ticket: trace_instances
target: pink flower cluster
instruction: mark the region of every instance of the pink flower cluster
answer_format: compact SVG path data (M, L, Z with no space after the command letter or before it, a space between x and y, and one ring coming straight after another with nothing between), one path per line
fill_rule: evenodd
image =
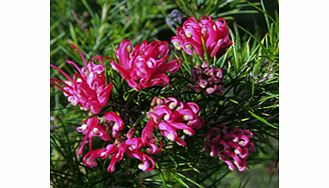
M101 110L107 104L112 88L112 83L106 79L104 62L102 56L95 56L88 63L79 49L75 46L71 45L81 56L84 65L81 69L77 64L70 60L66 61L75 67L77 71L72 77L58 67L51 65L51 67L57 70L64 76L66 80L51 78L51 83L60 89L74 106L79 105L84 111L89 111L91 115L97 115L89 118L76 130L84 136L80 146L77 151L78 155L83 155L86 144L89 144L89 152L82 157L84 165L91 168L97 166L96 159L111 159L108 168L109 173L115 172L115 164L123 160L125 154L142 162L137 167L144 171L152 171L155 167L155 161L148 155L159 153L163 147L162 138L155 137L156 128L163 137L184 147L188 146L185 140L186 135L191 136L195 135L197 129L203 128L205 122L200 116L200 108L195 102L182 102L173 97L163 98L154 97L151 103L151 108L147 113L148 121L145 127L137 132L141 137L134 136L135 128L131 128L126 135L121 134L125 128L124 122L115 112L107 112L101 117ZM169 56L169 47L167 42L155 41L149 43L145 40L141 45L137 44L134 48L129 40L123 40L115 53L119 61L112 60L110 64L113 69L120 73L123 79L127 81L128 85L137 91L154 86L165 86L169 84L168 73L173 73L179 70L181 65L181 60L177 59L168 62ZM208 15L201 19L200 23L194 18L189 18L182 27L177 27L177 36L171 40L177 49L183 48L189 55L193 55L194 51L202 58L206 55L212 57L221 56L232 43L230 39L225 20L221 18L214 22ZM216 155L228 165L231 170L245 171L247 166L246 159L255 149L251 140L253 136L251 131L237 128L232 131L228 132L226 126L219 126L210 129L206 137L206 145L211 151L210 155L214 157ZM223 91L223 73L222 69L208 66L206 62L192 69L192 83L191 88L198 92L203 90L208 94L216 94L220 95ZM99 139L107 143L106 147L93 149L93 139ZM95 59L101 64L94 64Z
M161 86L163 87L169 84L169 79L166 73L173 73L179 70L181 63L178 59L167 62L169 57L169 47L167 42L154 41L148 44L146 40L140 45L137 44L132 50L132 43L128 40L123 40L117 50L116 54L119 62L112 61L111 64L113 68L120 73L123 78L127 81L128 85L132 87L137 91L154 86Z
M144 145L141 138L133 137L134 131L135 131L132 127L125 137L118 132L124 129L124 124L122 120L118 115L113 112L109 112L104 115L105 123L101 124L99 118L95 116L88 119L86 123L77 128L77 131L85 135L80 147L78 150L78 154L83 154L83 149L87 141L89 141L89 152L84 155L83 160L85 166L92 168L97 166L96 159L98 158L103 160L107 158L111 157L111 160L107 170L110 174L115 171L115 165L122 160L125 154L132 158L140 160L141 162L138 166L138 168L144 171L150 171L154 169L155 165L154 160L148 155L141 151L143 149ZM92 141L94 137L97 137L104 141L112 141L106 147L93 150L92 145Z
M223 80L223 72L221 68L209 67L207 63L205 61L201 66L199 65L198 64L196 68L192 68L192 84L188 84L194 91L199 92L203 90L204 90L206 94L215 94L220 95L222 94L224 90L224 86L222 82Z
M77 131L85 135L77 152L79 155L83 155L83 150L87 142L89 142L89 152L84 155L83 160L85 166L92 168L97 166L96 159L105 159L111 157L110 163L108 167L108 172L111 173L115 171L115 164L121 161L125 154L132 158L135 158L141 161L138 168L144 171L150 171L154 169L155 165L154 161L148 154L153 154L160 152L162 147L162 143L161 140L154 137L154 128L157 127L162 135L168 139L177 143L182 146L187 146L186 142L178 136L178 130L182 130L186 134L190 136L195 134L195 129L200 129L203 125L203 120L198 116L199 108L197 104L191 102L183 103L172 97L165 98L167 99L154 98L152 102L154 105L148 115L150 119L147 124L143 129L140 137L133 137L135 131L134 127L130 129L125 137L120 133L124 128L124 123L120 117L113 112L108 112L104 114L104 120L102 124L101 121L98 117L94 116L86 120L84 124L77 128ZM94 137L96 137L106 142L111 142L106 147L97 149L94 150L92 142ZM144 148L147 154L142 151Z
M190 102L183 103L172 97L162 99L155 97L152 102L150 111L147 114L150 119L147 124L145 129L142 134L146 138L150 138L153 133L154 126L155 127L160 130L161 135L162 135L168 139L175 142L179 145L186 147L187 145L183 138L180 137L177 131L182 131L185 135L191 136L195 134L195 129L201 129L204 124L203 119L199 115L200 111L199 107L196 103Z
M214 157L217 156L228 165L229 169L233 171L237 168L241 172L246 170L247 164L246 160L250 152L255 152L255 146L251 140L253 137L253 133L249 130L245 130L238 128L236 128L228 133L227 127L222 125L223 126L214 127L209 130L206 137L206 147L210 147L211 153L210 151L210 156Z
M74 61L67 60L67 63L72 64L76 68L78 72L74 74L72 78L66 73L61 69L51 64L50 66L59 71L67 80L63 81L55 78L51 78L51 83L61 89L68 100L73 106L80 105L81 109L86 110L84 111L90 110L91 114L96 114L100 112L102 107L106 105L112 89L112 84L107 82L104 71L104 64L102 56L95 56L87 63L81 51L75 46L71 44L72 48L74 48L80 55L83 61L84 66L80 69ZM94 64L93 61L98 60L101 64Z
M214 21L208 16L204 16L199 22L194 18L189 18L184 22L182 27L177 27L176 32L177 36L172 37L171 41L178 50L182 48L187 54L191 55L195 52L199 57L203 58L206 53L211 57L220 57L232 43L229 36L229 31L226 25L226 22L224 18L220 18L216 21ZM206 48L206 52L204 50Z

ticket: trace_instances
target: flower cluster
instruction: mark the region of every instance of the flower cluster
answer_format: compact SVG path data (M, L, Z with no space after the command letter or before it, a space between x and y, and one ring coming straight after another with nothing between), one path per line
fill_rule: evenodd
M115 171L115 164L121 161L125 154L132 158L135 158L141 161L138 168L144 171L150 171L154 169L155 165L154 160L148 155L141 151L143 149L144 145L141 138L133 137L134 131L133 127L128 133L126 137L122 136L119 131L124 130L124 124L122 120L118 115L113 112L107 112L104 116L105 122L101 124L99 118L95 116L87 120L86 123L77 128L77 131L85 135L85 136L78 151L79 155L83 154L83 148L87 141L89 141L89 147L90 151L84 155L83 160L85 166L92 168L97 166L96 159L98 158L103 160L107 158L111 157L111 160L107 170L110 174ZM113 141L105 147L93 150L92 143L93 137L98 137L104 141ZM111 132L113 134L108 134Z
M183 138L180 137L177 131L181 130L185 135L191 136L195 134L195 129L199 129L203 127L203 121L201 117L199 117L199 107L196 103L190 102L183 103L172 97L162 99L155 97L152 102L150 111L147 114L150 119L147 124L146 129L143 133L144 137L150 138L154 127L157 127L162 135L168 139L175 142L180 145L185 147L187 145Z
M217 21L213 21L210 16L204 16L199 22L194 18L189 18L184 22L182 27L177 27L176 32L177 36L172 37L171 41L178 50L183 49L187 54L191 55L195 52L199 57L203 58L206 52L210 57L219 57L224 54L226 50L232 43L229 36L229 31L226 25L226 20L220 17Z
M162 99L155 97L152 101L151 105L152 107L148 114L150 119L142 131L141 138L137 137L133 137L135 131L134 127L130 129L124 138L119 132L124 129L124 123L120 117L113 112L108 112L104 114L104 121L102 124L100 119L95 116L88 119L81 126L77 128L77 131L85 135L78 150L79 155L83 155L83 150L87 142L89 142L89 152L83 156L83 161L86 166L91 168L97 166L96 159L105 159L111 157L110 163L108 167L108 172L110 173L114 172L116 163L122 160L125 154L132 158L135 158L141 161L138 168L144 171L150 171L154 169L154 160L147 154L154 154L160 152L162 147L162 142L154 137L154 128L159 129L161 134L166 138L182 146L187 146L186 142L179 136L177 131L180 130L187 135L191 136L195 134L195 129L200 129L204 125L203 121L199 115L199 108L197 104L192 102L183 103L172 97ZM112 142L103 148L93 150L92 142L94 137L97 137L106 142ZM146 153L142 152L145 146ZM157 141L160 145L158 147Z
M208 132L206 138L206 147L210 147L211 153L210 151L210 156L214 157L217 155L219 159L223 161L228 165L229 169L233 171L237 168L241 172L246 170L247 164L246 160L250 152L255 152L255 146L251 140L253 137L253 133L249 130L245 130L238 128L236 128L228 133L227 127L223 125L220 126L211 128Z
M82 157L84 165L91 168L97 166L97 159L111 159L108 168L108 173L115 172L115 165L123 159L125 155L142 161L137 167L144 171L152 171L155 167L155 162L149 155L159 153L163 147L162 138L172 141L183 147L188 146L184 137L195 135L197 129L203 128L205 122L200 116L200 108L195 102L182 102L173 97L162 98L154 97L147 115L148 120L144 128L136 131L141 137L134 136L136 124L124 135L125 125L119 115L113 112L100 113L103 107L107 104L113 85L106 79L104 62L102 56L95 56L88 63L81 52L76 46L71 45L81 56L84 65L81 69L77 64L70 60L66 61L76 68L77 72L71 77L61 69L53 65L50 66L58 71L66 78L65 82L59 79L51 78L51 83L60 89L74 106L78 105L92 116L86 119L83 124L76 129L80 133L85 135L77 151L78 155L83 155L87 144L90 150ZM169 61L169 47L167 42L155 41L149 43L145 40L141 45L137 44L134 48L129 40L123 40L116 51L118 61L112 60L110 64L112 68L121 74L122 78L126 80L129 86L137 91L154 86L160 86L164 87L169 84L168 73L173 73L179 70L182 62L178 59ZM209 16L201 18L200 24L195 18L188 18L182 27L177 27L177 36L171 39L176 48L182 48L190 55L194 55L194 51L201 59L205 56L216 57L221 56L232 43L230 39L225 20L221 18L214 22ZM228 165L231 170L245 171L247 166L246 159L255 148L250 139L254 136L250 131L237 128L232 131L228 132L226 126L219 126L210 129L206 137L206 146L210 148L212 157L216 155ZM190 87L197 92L203 91L207 93L221 95L224 89L222 69L209 66L206 62L192 69L192 83ZM105 147L94 149L93 139L103 140ZM159 138L155 137L155 129L157 129L163 137ZM101 64L94 64L95 59Z
M192 68L192 80L191 78L192 84L188 84L194 91L199 92L203 90L207 94L215 94L220 95L222 94L224 90L224 86L222 82L223 80L223 72L221 68L209 67L207 63L205 62L201 65L197 65L197 67L196 68Z
M140 45L137 44L133 50L130 40L123 40L117 50L116 54L119 62L112 61L111 64L113 68L120 73L122 77L126 80L129 86L133 87L136 91L140 91L144 88L155 86L161 86L163 87L169 84L169 79L166 73L173 73L179 70L181 63L178 59L167 62L169 57L169 47L167 42L154 41L148 44L146 40Z
M104 64L102 56L95 56L87 63L81 51L75 46L71 44L72 48L74 48L80 55L83 61L84 66L80 69L74 61L67 60L67 63L72 64L76 68L78 72L74 74L72 78L65 72L61 69L51 64L50 66L59 71L67 80L63 81L55 78L51 78L51 82L60 89L61 89L68 100L73 106L80 105L81 109L86 110L84 111L90 110L91 114L96 114L100 112L102 107L106 105L112 89L112 84L107 82L104 71ZM93 61L98 60L101 64L94 64Z

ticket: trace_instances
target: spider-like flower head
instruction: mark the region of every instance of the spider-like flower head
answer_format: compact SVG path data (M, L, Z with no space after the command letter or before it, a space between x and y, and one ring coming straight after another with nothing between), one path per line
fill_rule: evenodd
M182 131L185 135L192 136L195 134L195 129L199 129L202 128L204 123L202 119L199 115L200 110L198 104L191 102L179 102L176 98L170 97L162 99L155 97L152 102L150 111L147 114L150 119L147 124L143 131L145 137L152 134L153 128L155 127L160 130L161 135L162 135L168 139L175 142L180 145L185 147L187 145L183 138L179 136L178 131Z
M250 153L255 151L255 147L251 139L253 138L253 134L250 130L244 129L236 128L231 131L228 131L227 127L223 125L219 125L221 126L214 127L209 130L207 134L206 139L205 147L210 149L210 156L214 157L217 156L221 160L225 162L230 170L234 171L237 167L238 171L242 172L246 170L247 166L246 160Z
M50 66L58 71L67 79L64 81L57 79L51 77L51 83L58 87L64 94L67 98L70 103L75 106L78 105L84 110L89 111L93 114L98 114L101 110L106 104L109 98L112 88L112 84L107 82L105 75L105 71L103 59L101 56L96 56L91 59L88 64L82 53L75 45L71 44L72 48L74 48L80 55L83 61L84 66L81 69L75 62L68 60L66 62L72 65L76 68L77 72L71 77L65 72L57 66L51 64ZM101 64L96 64L92 61L98 60Z
M85 136L78 150L78 154L80 155L83 153L83 149L89 138L89 152L84 155L83 159L84 165L90 168L96 167L97 165L96 159L98 158L103 160L110 157L111 159L110 163L107 169L109 173L115 172L115 165L122 160L125 154L132 158L140 160L141 162L138 166L138 168L144 171L152 171L155 167L155 163L153 159L145 153L142 150L145 145L141 138L133 137L135 130L133 127L128 132L125 138L119 132L124 129L124 124L121 118L116 113L112 112L107 112L104 116L105 122L101 123L101 120L95 116L90 118L86 120L85 124L84 124L77 128L77 131L85 135ZM93 150L92 145L92 141L93 137L99 137L103 141L107 142L112 141L106 147ZM108 133L112 132L112 134Z
M143 88L147 88L155 86L161 86L163 87L169 84L169 79L167 73L173 73L179 70L181 64L181 60L176 59L168 62L169 54L169 47L167 41L154 41L150 43L144 41L141 45L137 44L133 49L131 42L128 40L123 40L119 46L116 53L119 62L113 61L111 63L112 67L121 74L122 77L127 81L128 85L138 91L142 90Z
M232 45L229 35L229 31L224 18L219 18L215 21L212 20L210 16L204 16L199 22L194 18L189 18L184 22L182 27L177 27L176 32L177 36L172 37L171 41L178 50L183 49L187 54L191 55L195 52L199 57L204 58L205 53L204 49L206 49L206 53L211 57L219 57L225 53L227 48Z

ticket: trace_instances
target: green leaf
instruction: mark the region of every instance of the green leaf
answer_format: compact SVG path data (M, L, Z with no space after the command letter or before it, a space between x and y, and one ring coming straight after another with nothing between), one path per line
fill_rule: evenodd
M274 125L270 123L265 119L255 114L249 110L248 112L254 117L258 120L272 127L273 128L278 129L276 128L279 128Z

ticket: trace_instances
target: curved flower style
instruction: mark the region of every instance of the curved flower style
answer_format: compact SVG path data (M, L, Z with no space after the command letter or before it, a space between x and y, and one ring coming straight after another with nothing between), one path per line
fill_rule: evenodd
M128 40L123 40L117 50L116 54L118 58L119 62L112 61L111 64L114 69L120 73L123 78L127 81L129 86L134 88L137 92L145 88L156 86L165 86L169 84L169 79L166 73L173 73L180 69L181 61L177 59L167 62L169 55L169 50L168 43L165 41L162 42L158 41L154 41L148 44L146 40L140 45L136 45L134 49L132 49L132 43Z
M83 161L86 166L92 168L98 165L97 164L95 160L95 159L99 158L104 160L105 159L111 156L111 160L107 170L110 174L111 173L115 171L115 164L123 159L124 155L125 154L126 154L130 157L135 158L141 161L141 162L138 166L138 168L144 171L150 171L154 169L155 167L155 163L153 159L151 157L144 153L139 150L143 147L141 146L143 146L140 138L128 138L125 142L117 144L110 144L103 148L95 150L89 152L83 157Z
M104 114L104 118L109 122L113 122L112 129L112 137L114 138L118 138L119 135L118 134L119 131L124 129L124 122L122 120L116 113L112 112L108 112Z
M112 84L108 83L107 85L104 70L104 65L103 60L101 56L96 56L91 59L89 63L87 63L81 51L75 46L71 43L71 47L75 49L80 55L83 61L84 65L82 68L79 68L76 63L69 60L65 61L70 64L71 64L76 68L78 72L74 74L72 78L68 75L62 70L54 65L49 65L53 68L59 71L67 80L63 81L55 78L51 78L51 83L61 89L68 100L73 106L80 105L83 110L90 110L91 114L96 114L100 112L101 108L105 106L109 98L112 88ZM101 64L94 64L93 61L98 60Z
M169 97L165 99L162 99L155 97L151 104L153 106L147 114L150 119L147 125L144 129L142 133L142 137L146 137L152 134L153 128L156 127L159 129L161 134L168 139L175 142L180 145L186 147L187 145L183 138L179 137L177 131L182 130L184 134L191 136L195 134L195 129L200 129L204 125L203 121L199 115L199 107L196 103L190 102L183 103L172 97Z
M236 128L228 133L227 127L222 125L218 127L214 127L209 130L206 137L206 147L210 147L211 152L209 153L213 157L218 156L220 160L224 161L226 163L230 170L234 171L237 168L241 172L246 170L247 164L246 160L250 152L255 152L255 147L252 141L253 133L249 130L245 130L238 128Z
M155 154L161 151L162 147L162 143L163 142L159 141L160 146L159 146L156 144L157 140L155 139L153 134L154 130L154 127L157 125L151 120L149 120L146 125L143 129L142 132L142 136L141 138L143 143L148 146L151 147L146 150L146 151L151 154Z
M141 138L134 138L133 135L135 130L133 128L128 131L126 140L122 141L120 136L119 131L124 129L124 124L122 120L116 113L112 112L108 112L104 114L105 124L101 126L99 118L95 116L86 120L86 124L84 124L77 128L78 132L85 134L85 136L78 150L78 154L82 155L84 146L89 138L89 143L90 151L84 155L83 160L85 166L92 168L97 166L96 159L98 158L103 160L111 156L111 160L108 168L108 172L111 173L115 171L115 164L123 159L125 153L130 157L135 158L141 161L138 167L139 168L144 171L150 171L155 168L155 164L153 159L149 156L141 151L144 146ZM112 130L112 138L115 139L114 143L109 144L104 148L92 150L92 137L98 137L104 141L108 141L112 140L108 133L109 130Z
M102 139L103 141L107 141L111 140L111 139L107 132L108 129L109 128L104 125L101 125L99 120L98 117L94 116L94 117L87 119L85 124L83 124L79 127L76 130L81 133L85 135L85 136L78 150L78 154L80 155L83 153L83 149L89 137L89 142L90 150L92 150L92 141L93 137L98 137Z
M207 94L214 94L221 95L224 91L224 84L222 83L223 79L223 72L221 68L209 67L207 63L205 62L201 65L203 66L197 65L197 67L196 68L192 68L192 80L191 78L192 84L188 84L194 91L199 92L202 90Z
M203 58L205 54L204 46L207 54L211 57L219 57L224 54L226 50L232 43L229 36L229 31L226 25L226 22L224 18L220 18L213 22L210 16L204 16L199 22L194 18L189 18L183 23L183 27L177 27L176 32L177 36L172 37L171 41L178 50L182 48L187 54L192 55L194 50L198 56Z

